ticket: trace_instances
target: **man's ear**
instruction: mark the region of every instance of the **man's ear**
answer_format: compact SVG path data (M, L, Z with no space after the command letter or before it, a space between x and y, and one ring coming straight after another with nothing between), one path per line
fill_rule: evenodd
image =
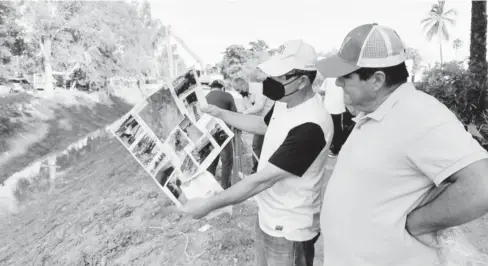
M305 75L303 75L299 78L299 82L300 82L298 89L299 88L300 90L303 89L309 85L311 85L310 82L309 78Z
M386 81L386 74L382 71L376 71L370 79L372 83L374 91L376 91L383 87L385 85Z

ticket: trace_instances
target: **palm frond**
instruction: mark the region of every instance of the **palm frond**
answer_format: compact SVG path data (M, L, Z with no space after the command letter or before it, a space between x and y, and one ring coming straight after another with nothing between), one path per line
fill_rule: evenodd
M444 16L457 16L458 12L457 14L457 10L453 9L452 9L448 10L448 11L444 13Z
M423 24L430 22L432 19L431 17L427 17L427 18L421 20L420 23Z
M431 41L433 37L439 33L439 26L440 26L438 22L435 23L435 24L431 26L429 30L426 32L426 36L429 42L430 41Z
M456 20L452 18L444 17L443 20L450 23L452 25L456 25Z

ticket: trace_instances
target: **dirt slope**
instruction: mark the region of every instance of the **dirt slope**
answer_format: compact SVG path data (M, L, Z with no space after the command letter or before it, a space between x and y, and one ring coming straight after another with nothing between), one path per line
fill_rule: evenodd
M0 183L16 172L20 170L49 153L62 151L70 144L84 137L88 134L113 122L130 110L131 106L120 99L109 95L103 102L97 102L82 94L68 95L64 93L52 98L35 97L28 94L15 94L0 98L0 155Z
M180 219L178 215L162 213L162 208L172 203L157 189L154 183L118 142L111 140L102 144L96 149L78 159L80 163L74 166L56 180L57 184L53 194L40 193L32 198L22 207L22 211L8 220L0 221L0 265L250 265L252 258L252 237L255 208L251 202L235 206L234 217L224 216L210 222L212 226L206 233L197 231L206 221L194 222Z

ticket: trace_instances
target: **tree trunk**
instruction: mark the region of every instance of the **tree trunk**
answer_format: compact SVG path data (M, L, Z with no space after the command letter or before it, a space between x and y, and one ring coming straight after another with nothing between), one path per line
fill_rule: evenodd
M478 103L477 99L468 99L468 101L477 100L473 103L478 105L479 110L475 110L477 114L476 121L483 121L482 113L488 105L488 99L486 91L486 86L488 67L486 58L487 48L487 12L486 1L472 1L471 18L471 28L470 47L469 70L473 75L476 87L474 88L477 92L476 94L481 96ZM487 137L485 134L483 137Z
M52 42L50 38L48 37L43 37L40 44L42 53L44 58L44 90L47 92L52 92L54 88L53 85L52 67L51 58L51 46Z
M439 34L439 43L440 55L440 59L441 67L443 63L443 59L442 44L442 36L443 35Z

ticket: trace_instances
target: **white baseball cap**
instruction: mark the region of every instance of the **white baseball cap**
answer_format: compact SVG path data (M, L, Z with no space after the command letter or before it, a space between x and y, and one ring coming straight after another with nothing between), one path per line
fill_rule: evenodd
M405 46L396 31L388 27L373 23L359 26L350 31L345 38L337 54L327 57L318 61L317 66L319 72L325 77L338 77L346 75L364 67L367 68L381 68L394 66L406 61L406 55Z
M282 52L273 56L273 57L259 65L257 67L269 76L273 76L274 77L283 75L295 69L309 71L316 71L317 56L314 47L306 43L302 40L290 40L283 44L284 48Z

